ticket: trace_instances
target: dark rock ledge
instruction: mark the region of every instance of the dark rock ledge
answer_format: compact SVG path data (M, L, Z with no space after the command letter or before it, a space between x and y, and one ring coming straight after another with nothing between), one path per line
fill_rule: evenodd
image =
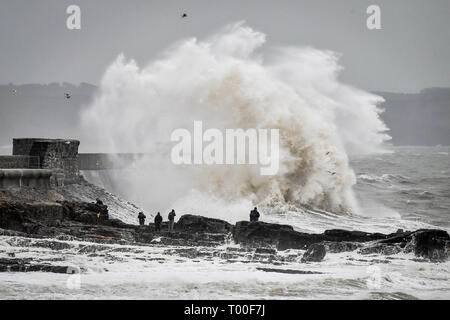
M225 221L194 215L182 215L175 226L175 232L168 234L166 222L162 224L162 232L155 232L153 224L146 226L129 225L115 219L109 219L106 206L89 203L78 202L24 203L3 200L0 204L0 236L17 236L29 238L43 238L61 240L85 240L91 242L110 244L122 244L168 246L168 250L178 250L174 246L189 247L216 247L230 241L240 244L242 248L256 248L255 255L272 255L276 250L296 249L307 250L301 262L318 262L325 258L326 253L333 253L355 251L361 255L378 254L389 256L400 252L411 253L425 261L441 262L448 259L450 252L450 237L446 231L434 229L424 229L413 231L400 231L391 234L369 233L358 231L336 230L328 230L321 234L309 234L295 231L292 226L267 223L242 221L232 225ZM11 259L0 259L0 271L30 269L29 265L22 261ZM44 271L52 267L45 265L30 268ZM48 270L52 272L65 272L64 266L57 270ZM187 256L198 254L189 252L184 252ZM56 246L53 250L61 250Z

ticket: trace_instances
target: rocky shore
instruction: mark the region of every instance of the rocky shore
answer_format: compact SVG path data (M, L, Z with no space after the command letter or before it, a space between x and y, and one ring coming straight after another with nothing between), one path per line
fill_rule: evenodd
M163 223L161 232L156 232L153 224L142 226L127 224L117 219L110 219L107 206L93 203L66 201L37 203L27 203L12 201L0 201L0 236L15 244L19 242L25 247L40 247L56 251L68 249L76 242L78 254L95 254L111 249L110 245L120 245L133 252L144 246L155 246L165 249L164 254L193 259L219 257L230 263L237 259L264 262L273 265L280 265L287 261L303 263L320 262L329 254L345 252L356 252L362 258L376 254L387 257L400 253L411 254L411 259L418 261L444 262L448 259L450 252L450 238L447 232L442 230L426 229L411 231L399 230L393 234L370 233L358 231L336 230L327 230L321 234L312 234L297 232L291 226L260 222L241 221L234 225L222 220L187 214L181 216L177 222L173 233L167 232L167 224ZM44 259L16 257L14 253L0 249L0 271L30 272L37 271L65 273L70 271L70 266L50 263ZM240 246L229 247L223 246L231 242ZM272 272L278 270L269 267L263 271ZM290 270L281 270L288 274Z

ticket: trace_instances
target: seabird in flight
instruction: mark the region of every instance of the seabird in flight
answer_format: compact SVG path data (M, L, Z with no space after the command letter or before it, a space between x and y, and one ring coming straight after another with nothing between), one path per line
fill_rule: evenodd
M69 93L65 93L65 95L66 99L70 99L71 98L71 94Z
M181 18L186 18L189 16L185 13L184 12L181 16Z

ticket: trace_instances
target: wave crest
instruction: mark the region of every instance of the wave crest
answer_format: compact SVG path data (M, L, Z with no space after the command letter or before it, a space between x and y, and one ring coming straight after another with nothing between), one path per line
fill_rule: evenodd
M265 35L241 23L230 25L204 41L193 38L178 42L142 69L132 60L128 61L121 54L103 76L97 97L83 115L84 127L110 152L137 152L150 154L135 163L135 169L127 172L129 183L123 183L124 191L134 200L148 208L168 208L173 204L189 207L200 206L199 202L192 200L192 191L235 203L242 198L244 203L263 204L269 207L281 208L287 204L304 205L341 213L357 212L357 204L351 188L357 181L348 163L348 155L377 151L389 136L384 133L387 129L379 117L381 111L377 106L383 98L338 82L337 76L340 69L337 53L309 48L275 48L264 55L259 51L265 42ZM258 169L250 166L208 166L174 167L170 161L170 133L177 128L192 128L193 120L202 120L206 128L276 128L280 130L280 170L277 176L261 176Z

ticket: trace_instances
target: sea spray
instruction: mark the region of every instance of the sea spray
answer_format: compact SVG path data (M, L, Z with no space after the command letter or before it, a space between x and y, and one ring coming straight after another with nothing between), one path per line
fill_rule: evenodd
M338 82L337 76L340 69L336 53L309 48L275 48L266 58L259 49L266 43L265 35L239 22L228 26L206 40L190 39L179 41L142 69L132 60L127 61L121 54L104 74L96 98L82 116L85 129L110 152L132 152L149 154L134 163L132 167L114 175L120 177L124 195L153 211L162 211L176 206L179 210L231 219L245 217L252 204L264 205L267 210L280 211L287 206L309 206L339 213L353 213L359 210L351 187L357 182L348 162L348 155L379 151L389 136L384 133L387 129L379 117L380 110L377 106L383 98ZM174 166L169 156L174 143L170 141L171 133L177 128L189 128L195 120L201 120L206 127L222 130L233 128L252 129L278 129L280 133L280 158L278 175L263 177L257 167L245 165L221 165Z

